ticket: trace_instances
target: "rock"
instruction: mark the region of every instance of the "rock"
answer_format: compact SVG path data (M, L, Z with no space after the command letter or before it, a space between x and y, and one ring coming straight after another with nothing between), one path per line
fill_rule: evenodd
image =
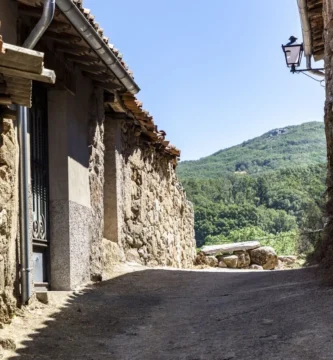
M262 266L264 270L271 270L275 269L278 265L278 259L277 255L275 251L272 247L266 246L262 247L261 247L249 251L251 260L251 263L254 264Z
M115 264L122 263L126 261L125 255L122 248L116 243L103 238L102 243L102 261L103 267L104 269Z
M240 252L235 252L234 255L238 256L238 268L245 268L249 267L249 266L251 262L250 256L248 252L244 251L238 251Z
M229 255L231 256L227 256L223 257L223 260L225 264L226 264L228 268L237 268L238 266L238 256L236 255Z
M126 252L126 260L129 262L134 262L140 264L142 264L141 258L137 250L138 249L131 249Z
M204 265L213 267L217 267L218 265L218 260L216 257L210 256L206 256L204 253L200 252L197 256L194 262L195 265Z
M285 263L280 260L278 260L278 264L275 269L278 270L284 270L285 268Z
M257 241L248 241L250 242L235 243L218 245L208 246L204 246L201 251L205 254L207 255L222 254L228 253L232 253L236 251L243 251L255 249L259 247L260 247L260 243Z
M295 263L296 263L297 259L297 256L279 256L278 258L279 260L287 265L291 265Z
M250 264L250 269L255 270L264 270L262 266L254 264L252 264L251 266Z
M7 338L0 338L0 344L4 350L16 350L16 345L13 339Z
M194 265L200 266L201 265L206 265L206 260L207 262L206 258L205 253L204 255L201 251L196 257L194 260Z
M218 263L218 267L221 268L227 268L228 267L226 263L222 260L221 259Z
M218 255L215 257L219 260L217 261L223 261L223 260L226 255Z
M218 265L218 261L216 257L212 256L208 256L207 258L208 262L208 265L212 267L217 267Z

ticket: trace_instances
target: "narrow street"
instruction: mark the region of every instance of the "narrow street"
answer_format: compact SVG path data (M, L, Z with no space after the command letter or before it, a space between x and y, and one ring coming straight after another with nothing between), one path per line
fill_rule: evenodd
M270 272L230 272L149 270L131 273L97 285L71 300L70 304L54 317L54 321L48 321L47 326L31 336L31 341L25 342L26 348L17 350L17 354L11 359L112 360L229 360L233 359L302 360L332 359L333 349L333 289L322 287L317 280L313 269Z

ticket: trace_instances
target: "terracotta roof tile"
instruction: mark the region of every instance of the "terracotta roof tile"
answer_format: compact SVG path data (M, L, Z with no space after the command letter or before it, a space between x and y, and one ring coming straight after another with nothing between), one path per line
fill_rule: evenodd
M165 153L166 153L173 157L180 158L181 151L174 146L170 145L169 141L165 141L166 132L162 130L160 132L155 124L153 118L149 112L143 109L143 103L139 101L136 97L128 93L123 95L123 101L127 109L131 111L135 117L139 122L144 134L150 138L152 142L161 145ZM83 7L83 0L72 0L73 2L80 10L96 30L101 37L115 55L127 71L129 75L133 77L133 73L123 60L123 54L110 42L109 38L103 35L104 31L95 20L95 17L92 15L90 10Z
M139 123L141 127L142 133L149 137L151 142L158 145L162 148L164 152L175 158L179 158L181 153L179 149L174 146L170 145L169 141L165 140L167 133L163 130L159 131L157 125L155 125L153 117L151 116L149 112L143 109L143 103L138 100L135 96L129 93L125 93L122 97L123 102L127 109L131 111L131 112L135 118Z

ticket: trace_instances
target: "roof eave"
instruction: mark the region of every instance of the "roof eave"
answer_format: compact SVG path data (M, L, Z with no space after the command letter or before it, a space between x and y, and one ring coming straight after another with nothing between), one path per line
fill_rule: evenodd
M85 40L100 57L103 61L115 75L124 86L128 92L134 95L138 93L141 90L134 80L119 61L118 59L108 46L80 11L72 2L71 0L56 0L57 5L61 11Z
M311 28L310 23L308 15L307 4L307 0L297 0L300 16L302 31L303 39L303 43L304 53L306 57L311 56L312 56L312 47Z

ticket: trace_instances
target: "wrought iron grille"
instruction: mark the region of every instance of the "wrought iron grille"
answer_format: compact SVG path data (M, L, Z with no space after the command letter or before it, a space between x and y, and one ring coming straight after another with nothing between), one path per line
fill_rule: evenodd
M47 115L47 90L38 84L34 84L33 99L33 106L30 112L30 125L31 161L31 171L33 211L33 217L32 236L34 245L47 246L49 239L49 184L48 173L49 169L48 158L48 138Z

